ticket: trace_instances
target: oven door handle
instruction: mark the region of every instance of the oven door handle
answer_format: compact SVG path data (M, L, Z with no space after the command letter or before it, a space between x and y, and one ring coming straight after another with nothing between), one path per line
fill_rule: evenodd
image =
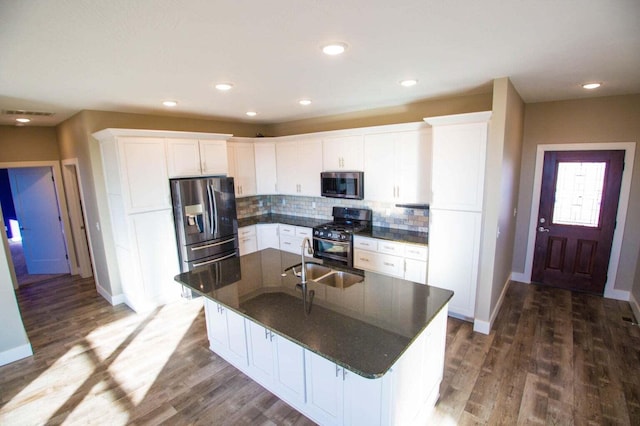
M317 237L313 237L314 240L316 240L330 243L338 245L349 245L351 244L350 241L341 241L326 239L321 238Z

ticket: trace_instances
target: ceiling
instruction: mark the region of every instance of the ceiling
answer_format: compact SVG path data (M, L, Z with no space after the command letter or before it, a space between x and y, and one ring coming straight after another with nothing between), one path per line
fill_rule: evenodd
M63 0L3 0L0 4L0 109L55 113L51 116L33 116L31 125L54 125L84 109L178 115L273 123L410 103L429 98L490 91L492 79L509 76L525 103L635 93L640 93L640 1L636 0L259 0L216 1L212 0L121 0L97 1ZM333 40L348 43L347 52L333 58L323 54L320 46ZM582 82L602 81L602 88L588 92L581 88ZM233 82L233 89L222 93L213 87L217 82ZM398 85L399 80L417 78L418 85L408 88ZM14 124L16 116L2 113L0 124ZM165 99L178 100L178 106L169 110L160 103ZM303 107L297 102L306 97L314 103ZM258 113L253 119L244 115L250 109Z

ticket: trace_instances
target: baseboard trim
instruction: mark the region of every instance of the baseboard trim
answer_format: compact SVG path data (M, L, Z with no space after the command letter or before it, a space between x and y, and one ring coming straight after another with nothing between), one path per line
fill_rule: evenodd
M107 291L102 287L100 285L96 284L96 286L97 292L113 306L125 303L125 298L124 294L121 294L113 296Z
M6 351L0 352L0 366L8 364L33 355L33 351L30 343L10 349Z
M473 331L481 333L487 335L489 334L502 305L510 282L513 278L512 279L513 273L507 279L503 287L503 289L496 305L490 316L490 320L488 322L483 320L475 319L474 324Z
M604 296L606 298L624 301L629 301L630 299L631 293L628 291L619 290L613 289L609 290L605 289Z
M632 293L630 295L629 302L632 310L635 317L635 321L637 324L640 318L640 306L638 302L635 298Z

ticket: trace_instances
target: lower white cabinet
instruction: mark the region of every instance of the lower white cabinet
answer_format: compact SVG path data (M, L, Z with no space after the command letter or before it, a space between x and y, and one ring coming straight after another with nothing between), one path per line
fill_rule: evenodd
M386 374L379 378L371 379L360 376L321 356L210 300L206 298L204 302L208 337L211 349L257 382L314 421L323 425L393 425L426 424L429 415L439 395L439 387L443 377L446 335L447 307L443 307L423 332L419 334Z
M248 355L249 367L254 379L275 393L283 399L304 405L305 397L304 356L304 349L296 344L251 321L246 321L247 327Z
M247 254L252 253L258 250L256 230L256 225L251 225L244 227L238 228L239 252L241 256Z
M427 270L428 248L424 245L397 242L359 236L354 236L354 267L408 280L419 283L426 284L427 276Z
M238 368L246 367L248 358L247 353L247 345L245 333L245 322L244 317L215 302L208 300L204 300L205 312L207 327L207 331L211 349Z
M278 231L278 224L256 224L257 242L257 249L262 250L268 248L274 248L278 249L280 246Z
M310 228L290 225L280 224L279 229L280 250L286 251L291 253L300 254L302 242L305 237L312 238L312 229Z

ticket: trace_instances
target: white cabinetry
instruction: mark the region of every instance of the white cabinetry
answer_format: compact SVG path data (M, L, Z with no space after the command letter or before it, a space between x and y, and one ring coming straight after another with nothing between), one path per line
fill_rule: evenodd
M241 256L247 254L252 253L258 250L256 229L256 225L252 225L250 226L242 227L238 229L239 248L239 252Z
M230 141L227 145L228 163L229 168L228 172L228 176L233 177L235 186L235 193L237 197L256 195L256 173L254 148L253 143L242 143Z
M486 149L487 145L489 112L482 112L424 119L433 126L433 170L432 187L433 199L430 209L430 224L429 243L431 250L428 273L430 284L455 291L449 305L450 314L468 319L474 318L479 265Z
M309 196L320 197L320 175L322 168L322 145L320 140L316 139L309 139L298 141L281 141L276 144L278 193L290 195Z
M279 227L279 232L280 250L287 251L292 253L299 254L301 249L302 242L305 237L312 238L312 229L310 228L290 225L280 224Z
M247 353L247 346L245 332L245 322L243 317L238 314L219 304L210 300L204 302L208 336L210 343L210 348L231 363L237 367L246 366L248 358Z
M323 153L323 170L328 171L341 171L339 170L362 171L364 168L364 147L362 134L355 136L350 136L334 137L323 139L322 143Z
M254 379L290 403L304 404L305 398L304 351L302 347L276 334L262 326L252 321L246 321L249 360L249 368Z
M427 246L383 240L359 236L354 236L354 267L408 280L424 284L426 284L428 250Z
M254 146L255 160L256 195L267 195L277 193L277 178L276 155L276 147L275 143L260 140L255 142Z
M268 248L274 248L278 249L280 245L278 229L279 228L278 224L257 224L256 226L258 250L262 250Z
M180 288L172 279L179 271L166 163L164 138L129 136L120 130L107 129L93 134L100 144L112 232L120 282L126 303L136 312L148 311L161 304L179 298Z
M231 135L220 135L225 138L222 140L213 140L185 138L167 138L166 142L167 146L167 164L170 177L183 177L205 175L226 175L228 172L228 164L226 138Z
M366 199L380 201L398 203L428 203L430 190L431 144L430 133L426 131L412 131L364 135L364 149L365 193Z

